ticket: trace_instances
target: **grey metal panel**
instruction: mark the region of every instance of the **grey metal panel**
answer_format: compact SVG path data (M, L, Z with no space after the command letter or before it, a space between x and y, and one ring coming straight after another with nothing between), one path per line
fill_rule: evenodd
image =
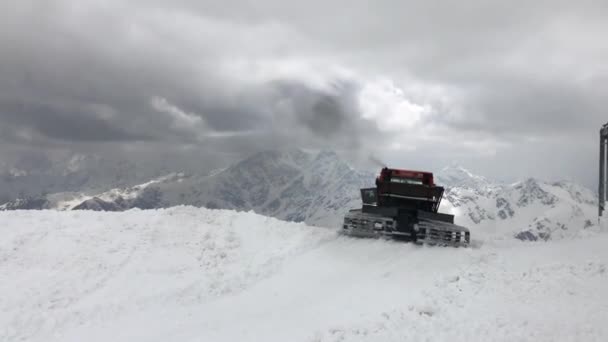
M383 194L395 196L395 195L408 198L413 198L417 199L421 198L425 198L429 200L436 201L441 197L444 191L444 187L434 186L430 186L410 184L386 182L378 182L378 190L379 194Z
M411 200L422 201L434 202L438 201L434 198L419 197L407 196L391 194L384 194L381 196L390 197L391 197L403 199L409 199Z
M453 225L454 221L454 215L441 213L434 213L422 211L418 211L417 213L418 218L423 219L428 219L445 222L452 223Z
M362 210L365 213L367 213L379 215L390 217L397 217L399 210L399 208L395 207L382 207L366 205L363 205Z

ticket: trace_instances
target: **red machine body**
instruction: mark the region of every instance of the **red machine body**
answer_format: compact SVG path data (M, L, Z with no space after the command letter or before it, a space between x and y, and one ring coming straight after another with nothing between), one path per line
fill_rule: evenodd
M429 172L421 171L410 170L396 169L390 169L385 167L381 170L380 174L377 178L377 182L386 182L388 181L400 183L406 183L424 185L430 186L434 186L434 180L433 173Z

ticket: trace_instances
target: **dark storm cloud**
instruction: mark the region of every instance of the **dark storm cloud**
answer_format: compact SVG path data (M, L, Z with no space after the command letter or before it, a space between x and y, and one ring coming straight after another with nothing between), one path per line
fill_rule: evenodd
M79 110L71 108L57 108L34 103L0 103L0 119L4 124L12 126L16 129L30 129L42 136L58 140L75 141L119 141L146 140L150 139L145 132L138 133L125 131L119 126L109 121L97 117L88 110Z
M283 84L279 90L271 75L262 80L250 81L246 70L222 71L225 53L238 47L224 39L232 35L246 35L247 27L233 27L217 20L175 11L158 12L153 6L138 13L138 8L109 3L108 7L93 5L73 6L67 1L55 1L41 7L28 2L7 11L15 13L4 25L0 43L7 53L0 56L0 119L5 127L10 125L41 142L45 139L60 140L76 143L80 141L167 141L173 143L191 143L201 140L213 145L215 134L261 131L266 136L282 139L285 131L298 136L299 143L305 143L307 133L330 142L336 140L348 123L350 136L356 133L349 121L357 121L356 100L351 91L329 90L309 85L307 81L287 76L282 79ZM188 117L192 120L199 116L199 125L177 122ZM156 108L152 103L159 97L169 108ZM26 22L39 22L38 30L27 30ZM290 102L288 112L283 112L276 102ZM250 46L240 46L249 54L258 42L246 42ZM231 139L222 139L221 148L230 150ZM279 121L291 127L275 127L270 131L273 121ZM225 37L208 36L207 30L216 30ZM174 26L166 24L167 18L173 17L180 22ZM275 141L260 148L278 146ZM259 146L267 139L250 142ZM260 134L244 135L257 140ZM3 141L16 137L3 134ZM288 82L293 91L285 91ZM181 29L196 31L191 35Z
M279 118L286 128L293 127L301 127L305 128L303 135L298 143L304 145L309 144L315 147L323 147L323 143L331 143L334 148L351 149L360 149L363 142L374 137L378 138L382 135L374 121L363 119L358 105L357 98L359 91L359 84L339 80L330 84L328 89L322 90L315 89L298 82L289 82L285 81L272 83L277 92L272 101L276 104L280 104L273 116ZM291 131L290 136L295 132Z
M312 116L302 118L305 124L313 131L324 137L330 137L333 133L338 131L342 128L342 124L349 119L347 115L343 110L339 102L333 97L325 95L312 107Z
M602 102L608 105L607 99L608 93L603 89L607 89L605 84L595 91L585 86L570 84L566 79L562 82L550 82L530 80L503 80L500 85L486 80L484 88L464 99L467 106L460 110L463 114L452 116L439 112L435 119L446 124L455 129L467 131L485 131L497 136L522 135L535 135L540 136L548 134L580 134L597 124L604 119L608 119L601 107Z
M374 150L386 151L381 160L427 160L428 155L450 143L449 150L471 155L471 164L484 164L493 158L493 174L510 165L518 149L525 148L532 156L544 153L555 137L591 152L587 140L606 117L608 91L606 2L516 1L498 3L487 1L380 1L338 0L297 3L274 0L250 2L232 0L224 1L30 1L0 3L0 142L35 148L97 149L97 142L110 146L154 146L154 150L175 150L189 145L204 150L241 154L282 145L359 151L366 156ZM374 89L376 78L393 80L395 87L386 103L376 106L365 99L377 112L372 115L361 108L362 90ZM420 118L410 112L405 120L386 119L402 109L395 97L427 109ZM436 163L448 162L450 153L434 153L442 159ZM566 154L563 159L577 159Z

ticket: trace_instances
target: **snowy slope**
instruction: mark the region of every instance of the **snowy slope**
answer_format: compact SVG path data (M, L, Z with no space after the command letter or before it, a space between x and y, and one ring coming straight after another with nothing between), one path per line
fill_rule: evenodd
M180 207L170 209L120 212L66 211L22 211L0 212L0 294L0 341L396 341L604 341L608 339L608 305L607 234L588 230L586 236L544 243L524 243L514 239L503 241L488 236L479 249L417 247L410 244L339 237L334 230L284 222L250 213Z

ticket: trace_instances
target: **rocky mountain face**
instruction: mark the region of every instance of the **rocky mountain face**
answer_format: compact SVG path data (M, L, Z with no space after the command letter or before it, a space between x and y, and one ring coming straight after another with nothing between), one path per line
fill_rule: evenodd
M312 224L323 225L338 225L345 210L359 206L359 188L373 184L373 176L356 171L332 152L322 152L315 155L298 150L288 151L268 151L257 154L223 170L218 171L208 176L187 178L171 184L160 184L159 188L165 205L187 204L202 207L244 210L252 210L258 213L291 221L305 221Z
M66 192L18 200L4 204L0 209L39 209L54 208L58 209L123 210L134 208L154 208L181 205L251 211L286 220L321 225L337 226L348 209L360 206L359 189L373 184L374 175L356 171L332 152L308 153L298 150L267 151L256 154L224 169L215 171L207 175L187 175L179 173L161 177L147 183L131 187L118 188L92 195Z
M261 152L226 168L204 175L188 175L176 172L133 187L120 187L91 195L65 192L13 201L0 206L0 210L53 208L62 210L75 209L118 211L133 208L147 209L182 205L250 211L290 221L303 221L314 225L338 227L346 210L361 206L359 188L373 186L375 174L356 171L333 152L308 153L298 150ZM511 184L495 182L474 174L461 167L447 167L436 174L436 183L447 187L440 211L456 215L456 223L469 227L475 236L489 234L524 240L549 240L578 234L594 226L597 198L590 190L570 182L546 182L532 178Z
M545 240L575 235L593 226L596 220L597 197L591 190L570 182L547 182L532 178L510 184L497 183L473 174L461 167L451 167L438 172L437 182L446 186L445 200L441 210L455 214L457 223L470 227L477 233L500 234L507 236L514 236L522 240Z

